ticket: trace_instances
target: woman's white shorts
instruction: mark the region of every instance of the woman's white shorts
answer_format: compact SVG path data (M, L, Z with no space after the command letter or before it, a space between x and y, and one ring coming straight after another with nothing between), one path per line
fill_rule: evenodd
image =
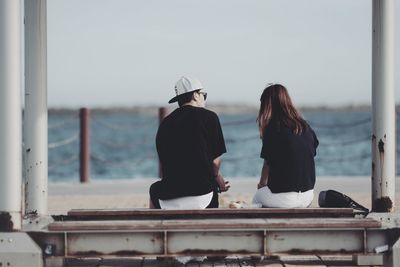
M266 186L257 190L254 196L253 201L254 204L260 204L264 207L277 208L305 208L311 205L312 201L314 197L314 193L313 189L309 190L305 192L290 192L276 193L272 193L268 186Z

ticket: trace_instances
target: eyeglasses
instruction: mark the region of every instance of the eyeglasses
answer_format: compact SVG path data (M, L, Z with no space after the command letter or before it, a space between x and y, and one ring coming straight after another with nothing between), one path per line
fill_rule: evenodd
M203 95L205 101L207 98L207 93L205 92L199 91L201 92L197 92L202 95Z

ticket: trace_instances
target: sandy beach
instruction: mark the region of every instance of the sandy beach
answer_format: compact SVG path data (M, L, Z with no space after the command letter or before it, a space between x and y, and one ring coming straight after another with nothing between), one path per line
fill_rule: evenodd
M114 208L143 208L148 207L148 187L158 178L150 178L136 179L129 180L92 181L86 184L72 183L49 183L49 214L66 214L70 209L99 208L109 209ZM315 195L312 207L318 207L318 195L320 191L332 189L345 193L356 201L368 208L371 208L371 184L370 177L318 177L315 188ZM220 207L228 207L231 202L240 201L250 204L257 185L257 177L251 177L233 178L225 177L230 182L231 186L230 191L220 194ZM399 176L396 180L396 192L398 192L400 185ZM396 193L396 201L397 207L400 202L400 197Z

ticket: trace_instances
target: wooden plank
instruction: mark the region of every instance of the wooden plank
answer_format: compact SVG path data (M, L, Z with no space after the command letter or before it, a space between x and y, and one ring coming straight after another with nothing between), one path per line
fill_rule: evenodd
M186 210L168 210L146 209L74 209L69 211L67 216L55 216L55 220L104 220L127 219L178 219L215 218L312 218L328 217L332 218L345 217L354 217L353 209L349 208L301 208L291 209L269 208L255 208L249 209L245 209L220 209Z
M51 231L105 231L123 231L127 230L140 231L150 231L154 229L163 229L162 220L153 220L149 221L145 220L140 220L138 221L75 221L55 222L48 225L48 230Z
M99 221L68 221L51 223L48 227L48 231L151 231L180 230L213 230L258 229L334 229L336 228L341 229L345 228L354 229L377 228L381 227L381 223L373 219L367 218L360 219L358 218L309 218L299 219L233 219L229 220L223 219L173 220L131 220Z
M338 228L352 228L356 229L365 228L377 228L381 227L381 223L373 219L367 218L362 219L348 218L309 218L299 219L237 219L231 220L205 219L200 221L198 220L169 220L163 221L163 226L167 229L223 229L297 229L299 228L306 229L319 228L317 229Z

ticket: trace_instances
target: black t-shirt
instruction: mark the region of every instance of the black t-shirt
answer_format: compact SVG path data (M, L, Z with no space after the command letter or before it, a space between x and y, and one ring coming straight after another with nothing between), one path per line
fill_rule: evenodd
M308 124L301 134L295 134L288 127L282 126L278 128L271 124L264 130L263 140L263 144L260 157L266 160L270 168L269 176L267 185L273 193L290 192L304 192L314 188L315 182L315 166L314 159L319 142L314 132Z
M224 139L220 123L217 115L213 112L203 108L187 105L179 108L174 111L162 121L157 132L156 143L157 151L161 162L163 177L161 181L160 199L169 199L186 196L194 196L206 194L213 191L216 187L213 168L213 160L226 152Z

